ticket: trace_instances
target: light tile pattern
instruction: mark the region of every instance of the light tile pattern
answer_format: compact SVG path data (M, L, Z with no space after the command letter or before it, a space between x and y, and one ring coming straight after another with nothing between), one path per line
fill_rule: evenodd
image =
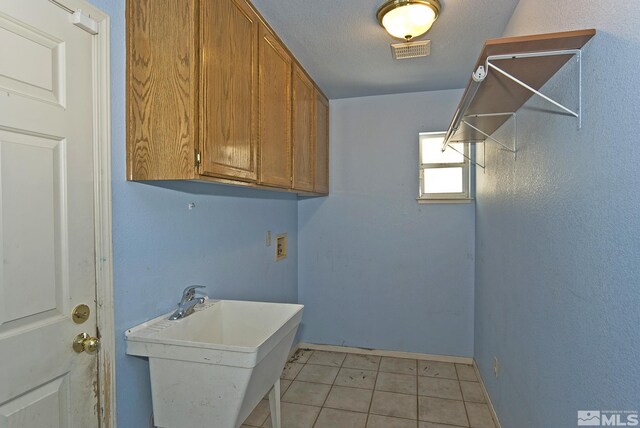
M281 379L280 381L281 393L281 397L285 394L287 390L292 383L292 381L290 380Z
M409 419L415 419L417 412L417 403L416 396L412 395L400 394L381 391L375 391L372 402L370 412L374 414Z
M306 364L313 353L313 351L304 349L300 349L290 358L290 362L300 363L302 364Z
M419 361L419 376L437 377L451 379L458 379L456 372L455 365L452 363L441 362L431 361Z
M495 428L483 389L478 382L473 367L469 365L341 353L309 350L299 350L289 360L281 378L282 410L282 428ZM265 396L240 428L271 427L268 401Z
M483 392L482 388L478 382L459 381L465 401L482 403L485 402L484 392Z
M294 381L290 386L285 394L282 396L281 401L299 404L311 405L319 407L323 405L329 393L331 386L325 384Z
M382 372L396 373L403 374L408 374L417 375L417 361L412 359L393 358L389 357L382 357L379 370Z
M322 351L314 351L310 357L307 362L310 364L323 365L335 367L341 367L344 360L347 354L341 353Z
M420 410L419 413L419 420L441 423L447 423L462 426L469 426L464 404L462 401L444 399L429 397L418 397Z
M349 387L369 389L373 389L377 375L376 371L345 368L341 368L335 381L336 385Z
M281 376L281 379L289 380L293 380L298 374L304 366L304 364L295 363L291 362L288 362L285 366L283 372Z
M348 354L344 362L343 363L343 367L348 368L360 369L377 371L382 357L376 356L353 354Z
M378 374L375 388L376 390L406 394L413 395L417 395L417 383L416 385L417 376L382 372Z
M464 381L472 381L476 382L478 381L476 377L475 371L472 366L468 365L456 364L456 369L459 380Z
M494 428L493 420L488 405L482 403L478 403L466 402L465 404L467 412L469 418L470 426L474 428Z
M447 424L440 424L428 422L420 421L419 422L418 428L461 428L456 426Z
M339 370L339 368L333 367L309 364L306 364L302 370L297 374L296 380L309 382L326 384L331 385L335 380Z
M368 413L373 392L372 390L364 389L343 387L334 385L324 405L326 407L337 409L344 410Z
M313 428L321 409L318 407L282 402L281 405L281 428ZM271 419L270 416L262 427L272 428Z
M333 409L327 408L323 408L313 428L365 428L367 418L367 414Z
M416 428L417 422L413 420L396 418L378 415L370 414L368 419L367 428Z
M461 391L459 382L455 380L438 378L424 377L418 377L418 394L422 396L427 396L446 399L458 400L462 400L463 398Z

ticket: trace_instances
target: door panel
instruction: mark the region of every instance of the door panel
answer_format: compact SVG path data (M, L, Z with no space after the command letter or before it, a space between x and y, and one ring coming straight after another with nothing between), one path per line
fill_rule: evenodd
M311 81L298 66L294 66L293 75L293 146L293 188L297 190L309 191L313 191L314 185L314 169L315 165L314 142L314 93L315 89Z
M31 391L8 403L0 406L0 426L4 427L19 428L37 427L40 428L63 428L69 425L67 417L69 388L68 377L64 376L51 381L32 390Z
M95 256L93 170L94 119L93 80L93 36L69 23L69 14L46 0L16 1L0 0L0 43L3 57L11 58L12 64L0 64L0 255L4 263L0 264L0 414L0 427L97 427L97 399L93 386L96 379L97 360L95 355L76 354L71 347L74 337L82 331L96 335L95 300ZM76 325L71 318L71 310L81 302L90 306L92 315L83 325Z
M316 155L315 170L315 178L314 191L318 193L328 194L329 190L329 103L320 93L316 91L316 102L315 106L316 116L315 124L316 128L315 151Z
M274 186L287 188L291 187L291 75L292 59L284 48L268 29L261 25L260 30L259 57L259 135L260 139L259 150L259 183Z
M64 201L62 189L66 187L64 181L64 141L28 135L14 131L10 132L0 129L0 231L2 238L0 256L4 262L0 267L1 280L0 295L0 331L10 322L50 311L55 315L62 315L64 296L68 294L68 284L63 279L62 257L55 257L65 251L61 241L62 232L59 227ZM25 269L25 264L37 265L39 269Z
M256 136L257 114L257 58L258 18L244 0L206 0L201 2L201 98L200 102L201 116L201 137L202 163L200 169L200 174L255 181L257 172L256 165L257 140Z
M62 41L51 36L42 34L30 28L15 22L0 13L0 38L3 42L0 45L0 74L0 86L7 91L45 101L65 106L64 97L65 90L63 76L64 72L61 68L64 63L64 45ZM38 67L24 67L28 64L38 64Z

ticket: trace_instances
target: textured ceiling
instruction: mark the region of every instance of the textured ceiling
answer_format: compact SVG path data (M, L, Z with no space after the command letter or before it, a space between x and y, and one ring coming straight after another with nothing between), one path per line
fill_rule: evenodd
M385 0L252 0L253 3L330 99L386 94L461 88L466 85L485 39L501 36L519 0L441 0L443 8L440 16L432 28L422 39L432 39L431 57L396 61L392 59L389 45L400 41L388 35L376 20L376 10Z

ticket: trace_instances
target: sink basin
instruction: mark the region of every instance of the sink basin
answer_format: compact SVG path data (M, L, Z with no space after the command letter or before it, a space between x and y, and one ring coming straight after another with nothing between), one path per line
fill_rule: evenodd
M196 307L194 313L180 320L170 321L167 314L126 331L127 354L149 358L155 426L163 428L194 427L238 428L269 390L273 416L279 419L279 379L290 351L303 311L303 305L241 301L208 300ZM275 420L273 426L280 425Z

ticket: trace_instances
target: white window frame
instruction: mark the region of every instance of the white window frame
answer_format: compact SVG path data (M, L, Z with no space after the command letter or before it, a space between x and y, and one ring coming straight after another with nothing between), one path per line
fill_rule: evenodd
M444 139L446 132L425 132L419 134L418 145L419 143L419 191L418 202L440 202L444 203L449 202L467 202L472 200L470 192L470 161L469 144L463 144L464 149L463 154L464 158L464 162L460 163L422 163L422 141L424 137L429 137L440 136ZM424 171L427 169L450 168L453 167L461 167L463 172L463 191L459 193L426 193L424 187Z

